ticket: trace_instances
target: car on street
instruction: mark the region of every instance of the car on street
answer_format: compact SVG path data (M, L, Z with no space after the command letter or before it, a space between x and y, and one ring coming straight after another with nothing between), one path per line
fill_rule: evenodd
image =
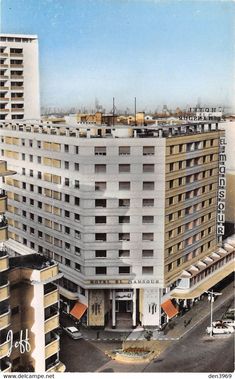
M206 328L206 332L209 334L210 334L212 330L212 334L229 334L234 333L234 328L232 326L226 325L226 324L222 322L218 323L218 321L213 323L215 324L213 325L212 323L212 327L210 326Z
M67 335L68 334L71 338L75 339L79 339L83 338L81 333L76 327L72 326L67 326L69 327L64 327L63 329Z
M231 326L235 328L235 320L233 319L225 318L227 319L223 319L223 323L224 323L229 326Z

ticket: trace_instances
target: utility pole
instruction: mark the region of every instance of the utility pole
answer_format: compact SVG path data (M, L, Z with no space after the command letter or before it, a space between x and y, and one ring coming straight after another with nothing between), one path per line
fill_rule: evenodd
M113 127L114 125L115 121L114 123L115 111L115 99L113 96Z
M135 126L137 126L136 113L136 96L134 99L134 105L135 119Z
M211 291L205 291L208 295L208 300L210 301L211 305L210 322L210 328L211 326L210 333L211 338L213 335L213 304L215 296L219 296L223 294L222 293L214 292L213 290Z

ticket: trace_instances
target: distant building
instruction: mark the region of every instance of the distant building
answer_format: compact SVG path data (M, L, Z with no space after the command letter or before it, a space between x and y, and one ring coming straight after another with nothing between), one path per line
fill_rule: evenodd
M62 276L58 272L58 264L41 255L33 253L30 249L15 241L8 242L8 224L5 214L7 207L7 195L2 191L0 195L0 285L0 371L5 372L17 371L56 372L61 372L65 371L65 367L59 360L60 338L56 331L59 325L59 313L58 304L59 296L57 287L53 282ZM6 162L0 161L0 176L12 175L14 172L7 169ZM19 343L17 348L15 343L24 340L23 347ZM14 255L14 257L8 255Z
M22 119L29 120L40 120L39 79L38 45L38 40L37 36L31 35L5 34L1 34L0 39L0 119L5 121Z

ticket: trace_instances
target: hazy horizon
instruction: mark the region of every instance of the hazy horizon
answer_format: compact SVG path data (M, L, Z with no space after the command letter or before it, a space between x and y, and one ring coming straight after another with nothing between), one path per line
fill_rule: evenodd
M134 97L137 97L137 111L161 109L164 103L170 108L195 106L199 99L201 105L216 106L221 105L231 107L234 99L234 28L233 21L234 3L230 1L196 1L114 0L110 1L100 0L42 0L36 2L32 0L1 0L1 33L37 34L39 38L41 106L45 107L68 108L72 107L94 109L97 101L109 112L112 108L112 100L114 96L117 109L130 109L133 113Z

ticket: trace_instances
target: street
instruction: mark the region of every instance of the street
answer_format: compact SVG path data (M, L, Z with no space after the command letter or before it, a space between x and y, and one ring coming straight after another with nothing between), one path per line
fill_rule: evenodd
M121 346L121 342L97 341L73 340L68 336L63 334L61 337L61 349L60 353L61 361L66 364L66 372L223 372L233 372L234 368L234 335L226 335L210 337L205 332L206 328L210 323L210 313L203 320L196 325L180 339L175 341L168 341L169 345L161 355L150 363L142 363L124 364L111 359L105 355L104 351L110 351ZM232 304L232 298L231 296L214 312L213 319L215 320L220 318ZM227 281L221 285L224 294L232 289L232 282L228 285ZM164 341L156 341L159 345Z

